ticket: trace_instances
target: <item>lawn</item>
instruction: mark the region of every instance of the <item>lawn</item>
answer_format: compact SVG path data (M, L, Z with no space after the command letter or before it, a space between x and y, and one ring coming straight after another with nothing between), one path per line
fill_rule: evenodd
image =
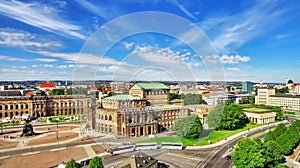
M197 139L188 139L180 137L175 135L173 136L162 137L146 140L142 141L138 141L135 143L148 143L155 142L159 144L161 144L161 142L180 142L185 146L199 146L208 145L210 140L210 143L215 143L220 141L235 134L242 132L248 129L248 128L251 129L256 127L263 126L258 124L249 123L246 127L241 129L235 130L223 130L213 131L206 137L201 138Z

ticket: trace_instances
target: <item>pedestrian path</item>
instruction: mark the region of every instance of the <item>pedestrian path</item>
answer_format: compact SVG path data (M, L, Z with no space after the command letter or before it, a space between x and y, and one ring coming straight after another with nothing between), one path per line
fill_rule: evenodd
M85 145L84 148L89 157L94 157L96 154L92 147L90 146L92 145Z

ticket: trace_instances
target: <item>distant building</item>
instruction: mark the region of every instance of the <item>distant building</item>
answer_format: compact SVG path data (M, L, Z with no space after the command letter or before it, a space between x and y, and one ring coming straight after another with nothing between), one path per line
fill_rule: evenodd
M249 81L244 81L246 82L242 82L242 91L244 92L248 92L246 93L252 94L253 88L253 83Z
M84 114L88 114L88 106L87 108L88 97L84 96L78 96L80 95L73 96L67 95L69 96L53 96L49 97L41 96L26 97L21 96L17 97L0 97L0 119L8 117L11 119L17 116L21 116L28 113L31 118L35 117L56 116L66 116Z
M276 106L283 107L284 109L288 109L293 110L300 111L300 95L284 94L275 94L275 89L261 88L258 89L258 94L255 98L255 102L256 104L260 104Z
M40 83L39 89L43 91L46 90L50 90L50 91L56 88L55 84L51 82L45 82L41 84Z
M255 104L258 104L269 105L270 103L269 97L272 95L275 95L275 89L271 88L258 88L257 95L256 97L255 95Z
M170 96L170 91L169 87L161 83L137 83L131 87L129 91L129 94L138 96L141 98L145 98L147 101L147 105L160 105L169 104Z
M248 109L244 109L244 112L250 121L251 122L258 124L264 124L272 122L275 122L276 116L276 112L272 112L271 110L266 109L250 108L246 108Z

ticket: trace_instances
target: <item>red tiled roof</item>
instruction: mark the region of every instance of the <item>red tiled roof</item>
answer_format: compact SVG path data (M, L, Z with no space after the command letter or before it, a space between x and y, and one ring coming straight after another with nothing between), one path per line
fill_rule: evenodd
M49 89L45 89L44 92L50 93L52 91Z
M31 91L29 92L28 93L27 91L26 96L31 96L29 95L35 94Z
M46 83L42 83L40 86L40 88L55 88L55 84L51 82L44 82Z

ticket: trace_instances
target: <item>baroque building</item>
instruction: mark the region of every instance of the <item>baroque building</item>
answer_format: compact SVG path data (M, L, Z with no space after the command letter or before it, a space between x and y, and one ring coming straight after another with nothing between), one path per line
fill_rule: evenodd
M88 97L79 95L64 95L62 96L33 96L27 97L29 96L7 97L0 97L0 119L8 118L12 119L16 116L21 116L28 113L31 118L39 117L52 116L66 116L84 114L88 114Z
M187 107L168 104L170 95L169 89L166 85L159 83L136 83L128 92L132 94L126 94L116 95L102 99L101 105L102 107L96 110L96 131L129 137L144 136L164 131L168 129L171 129L176 119L188 116L188 112L189 112Z

